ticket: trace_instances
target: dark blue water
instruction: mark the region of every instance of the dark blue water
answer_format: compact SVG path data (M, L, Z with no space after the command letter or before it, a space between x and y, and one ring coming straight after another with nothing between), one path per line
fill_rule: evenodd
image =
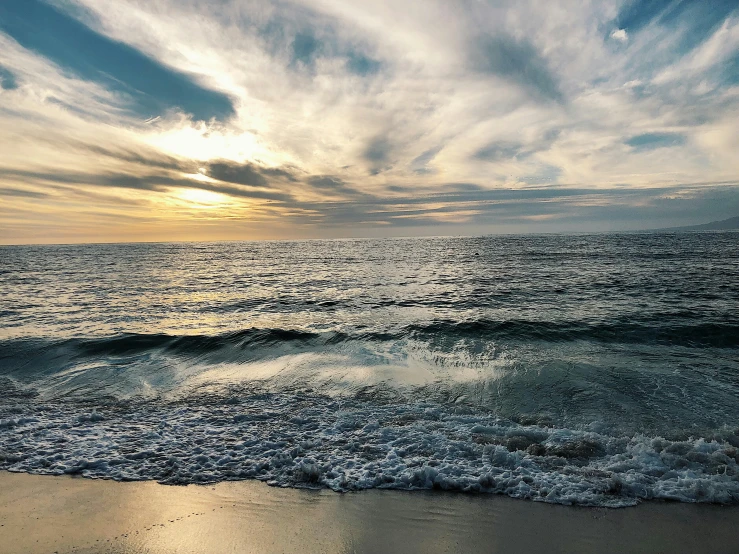
M255 478L275 484L352 490L372 487L431 488L497 493L552 502L619 506L650 498L739 503L739 233L684 233L280 242L1 247L0 259L0 467L18 471L182 483Z

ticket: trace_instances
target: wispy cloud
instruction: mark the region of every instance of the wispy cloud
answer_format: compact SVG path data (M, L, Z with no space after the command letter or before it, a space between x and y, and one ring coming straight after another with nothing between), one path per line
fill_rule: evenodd
M345 1L165 0L144 3L132 0L6 0L0 3L0 222L3 241L45 240L64 235L76 241L104 234L117 237L217 238L434 232L487 232L510 229L619 228L727 217L739 212L739 130L739 6L734 2L584 0L568 10L538 2Z

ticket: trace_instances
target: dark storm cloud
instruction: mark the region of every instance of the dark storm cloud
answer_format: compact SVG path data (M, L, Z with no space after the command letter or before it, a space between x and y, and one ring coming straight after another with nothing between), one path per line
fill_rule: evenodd
M653 150L659 148L678 146L684 145L687 138L683 135L675 133L646 133L631 137L625 141L625 144L633 148L638 151L642 151Z
M557 79L551 72L547 62L532 43L524 39L519 40L504 34L479 36L472 44L471 53L471 60L472 66L476 71L497 76L517 84L534 97L545 100L563 103L564 97Z
M111 39L98 33L71 16L39 0L1 0L0 5L0 29L26 48L39 53L65 69L87 80L99 83L112 91L125 94L130 99L131 109L146 118L172 109L179 109L192 115L195 120L228 119L236 113L231 98L224 93L209 89L197 83L193 77L167 67L125 44Z

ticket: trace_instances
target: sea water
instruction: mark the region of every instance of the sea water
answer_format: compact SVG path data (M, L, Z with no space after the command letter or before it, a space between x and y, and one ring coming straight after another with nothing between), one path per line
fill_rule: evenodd
M647 498L739 504L739 233L561 235L316 241L30 246L0 247L0 469L124 480L153 479L166 484L210 483L224 480L259 479L274 485L351 491L370 488L433 489L486 493L564 504L626 506Z

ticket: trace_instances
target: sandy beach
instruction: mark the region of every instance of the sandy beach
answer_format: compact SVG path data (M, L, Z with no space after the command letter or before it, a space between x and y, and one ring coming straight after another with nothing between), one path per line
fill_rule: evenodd
M434 553L453 552L602 553L736 553L739 549L739 507L669 503L646 503L634 508L612 510L568 507L516 500L501 496L419 492L407 493L375 490L352 494L273 488L256 481L229 482L210 486L165 486L152 482L117 482L68 477L53 477L1 472L0 477L0 550L4 553L232 553L316 552L335 553L413 552Z

